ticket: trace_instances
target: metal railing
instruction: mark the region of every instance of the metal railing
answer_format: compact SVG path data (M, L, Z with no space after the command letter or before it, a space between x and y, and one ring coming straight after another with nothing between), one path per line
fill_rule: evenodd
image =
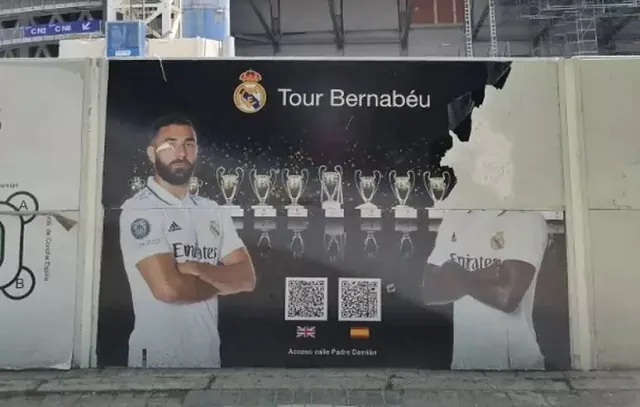
M94 9L104 7L104 0L86 0L82 1L62 0L0 0L0 16L16 15L44 11L52 11L70 9Z
M0 46L9 44L9 45L22 42L22 34L23 32L22 27L14 27L16 28L0 29Z

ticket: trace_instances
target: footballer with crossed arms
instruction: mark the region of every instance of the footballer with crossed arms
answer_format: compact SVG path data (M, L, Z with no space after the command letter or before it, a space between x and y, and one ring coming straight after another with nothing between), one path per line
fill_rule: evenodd
M446 212L439 228L434 249L428 259L422 285L422 291L425 303L429 305L453 303L454 344L451 369L492 370L510 369L521 370L544 370L545 362L538 343L532 317L537 275L547 247L548 233L546 221L541 213L533 211L453 210Z
M135 326L130 338L129 367L194 367L207 368L220 366L220 340L218 330L218 296L254 290L256 278L252 260L237 233L230 214L221 209L215 202L189 193L188 187L198 156L197 133L189 120L179 116L161 118L153 126L147 154L155 173L148 180L145 187L123 204L120 220L120 243L126 271L131 287L135 318Z

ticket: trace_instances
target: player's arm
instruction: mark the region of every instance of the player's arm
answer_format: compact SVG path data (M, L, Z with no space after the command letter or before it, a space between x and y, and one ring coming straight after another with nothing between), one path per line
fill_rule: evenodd
M426 305L438 305L447 304L455 301L466 295L465 286L463 280L465 271L456 262L448 261L439 266L429 263L424 272L422 284L422 292L423 300Z
M421 290L423 302L427 305L438 305L450 303L460 298L466 294L462 280L462 272L466 271L456 263L450 260L450 242L453 231L449 217L445 217L440 226L436 239L435 246L428 259L427 264L422 276Z
M467 273L464 279L465 291L477 300L487 305L506 313L514 312L518 308L523 297L530 286L542 262L548 241L548 234L546 222L540 213L536 212L510 214L513 220L505 227L504 236L503 261L481 270Z
M251 258L245 247L241 247L234 250L221 259L221 264L217 265L198 263L199 277L204 281L218 288L221 295L227 295L242 292L251 292L255 287L256 280L254 268Z
M237 233L231 217L226 214L221 214L221 231L222 235L221 254L220 264L216 265L201 263L197 264L196 275L204 281L219 289L221 295L227 295L242 292L249 292L254 290L256 282L256 277L253 263L251 258L242 241L239 237Z
M120 218L120 238L121 248L125 264L134 264L144 279L155 298L161 301L169 303L193 303L206 300L217 294L218 289L204 282L197 277L179 272L179 267L189 267L189 265L177 265L173 254L164 234L163 225L163 216L161 210L140 210L124 209Z

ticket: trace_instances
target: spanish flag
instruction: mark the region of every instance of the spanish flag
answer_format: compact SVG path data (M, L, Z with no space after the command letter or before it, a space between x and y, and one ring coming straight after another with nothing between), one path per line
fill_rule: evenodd
M350 330L350 337L353 339L369 339L370 335L370 331L368 327L351 327Z

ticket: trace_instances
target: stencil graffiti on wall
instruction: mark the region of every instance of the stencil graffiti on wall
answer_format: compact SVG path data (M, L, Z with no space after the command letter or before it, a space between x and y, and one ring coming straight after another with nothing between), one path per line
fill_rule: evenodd
M0 201L0 223L0 290L4 296L12 300L23 300L32 294L36 286L35 273L25 264L24 253L25 227L34 220L39 207L38 201L33 194L23 191L12 193L5 201ZM18 214L10 214L14 211Z

